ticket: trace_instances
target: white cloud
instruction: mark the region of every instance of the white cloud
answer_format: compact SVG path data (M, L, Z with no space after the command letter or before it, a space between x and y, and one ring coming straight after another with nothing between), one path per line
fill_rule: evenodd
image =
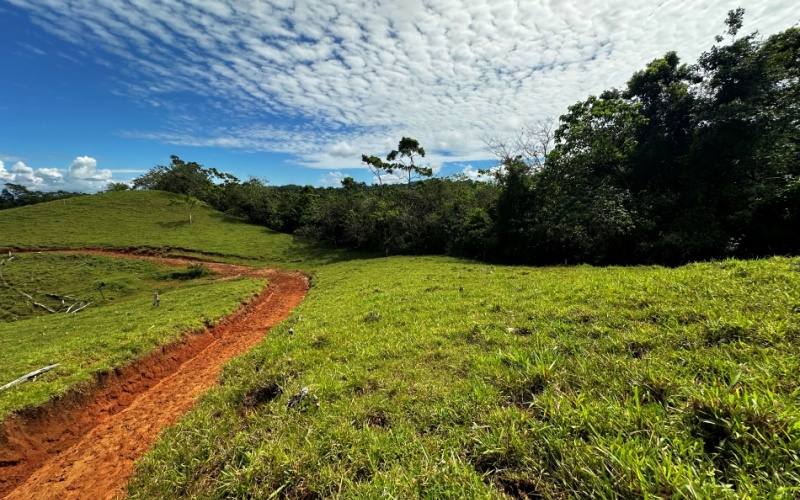
M87 192L95 192L105 189L109 182L124 182L125 180L116 178L114 174L136 172L132 170L121 170L114 172L107 169L97 169L97 162L93 157L82 156L74 159L72 163L65 169L53 168L33 168L18 160L12 167L6 169L4 163L0 160L0 184L10 183L19 184L31 189L43 191L50 191L61 190Z
M13 178L10 172L8 172L5 168L4 162L0 159L0 183L13 182Z
M58 184L62 182L64 177L62 173L58 169L52 168L41 168L36 170L36 174L45 184L52 185Z
M79 47L102 47L124 62L115 65L130 72L126 92L140 100L171 109L180 108L179 96L186 92L202 96L204 102L170 130L132 131L127 135L175 144L212 146L289 153L303 166L338 169L359 167L361 153L384 156L404 134L416 138L428 149L430 161L474 161L488 157L480 138L487 132L498 136L513 133L521 124L564 113L568 105L613 86L623 86L632 73L669 50L676 50L686 63L694 61L722 30L727 11L741 5L741 0L669 1L662 0L586 2L567 0L557 2L436 0L392 2L333 0L322 2L253 2L249 0L130 0L124 3L101 0L8 0L29 12L39 25L76 45L70 55L82 59L106 59L104 53L81 53ZM744 30L769 35L798 21L795 0L759 0L748 4Z
M95 191L105 188L111 180L113 176L112 172L106 169L100 170L97 169L97 162L94 158L86 156L78 157L70 164L66 176L71 185L81 186L83 189Z
M355 157L359 154L358 150L346 142L344 141L340 141L333 146L329 151L330 155L341 158L346 158L351 159Z
M480 173L479 169L475 169L472 165L466 165L459 173L463 175L469 179L475 181L485 181L490 179L490 176ZM490 170L493 170L500 167L495 167Z
M30 167L21 161L17 161L10 169L6 177L10 178L10 182L23 185L36 187L44 182L42 178L36 175L36 172ZM0 171L0 176L2 176L2 171Z
M341 182L346 176L342 172L338 171L331 171L321 176L318 181L320 185L327 187L341 187Z

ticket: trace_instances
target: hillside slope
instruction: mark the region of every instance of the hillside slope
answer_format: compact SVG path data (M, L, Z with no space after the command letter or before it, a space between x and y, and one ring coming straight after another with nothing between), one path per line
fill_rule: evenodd
M304 303L251 352L229 363L219 382L181 422L167 431L141 462L128 491L133 498L323 497L478 498L696 497L700 498L797 497L800 492L800 262L796 258L700 263L680 268L498 267L442 257L359 259L357 255L315 250L286 237L206 209L196 212L194 225L166 193L138 192L106 194L0 213L1 245L16 247L136 247L218 255L230 260L313 270L313 284Z
M10 248L21 249L60 248L143 248L166 251L174 255L190 255L194 253L212 255L217 260L228 260L257 266L310 269L319 265L356 256L342 252L333 252L305 244L288 235L246 222L204 206L195 208L190 225L187 208L172 203L182 198L171 193L156 191L122 191L73 198L0 211L0 251Z
M142 463L129 491L134 498L266 498L278 492L288 498L342 497L347 498L542 498L795 497L800 491L800 387L800 262L791 259L697 264L680 268L554 268L492 267L453 259L401 257L334 264L320 269L307 300L254 351L230 363L223 376L224 386L213 389L198 408L168 432Z
M0 393L0 421L10 413L32 405L39 405L96 376L128 364L161 346L176 342L187 331L199 332L235 311L264 288L264 279L230 278L212 275L192 276L190 268L175 268L156 263L83 254L61 255L31 253L16 255L11 261L0 258L0 386L34 370L60 362L59 368L37 377L36 381L18 385ZM154 290L160 293L160 307L152 307Z

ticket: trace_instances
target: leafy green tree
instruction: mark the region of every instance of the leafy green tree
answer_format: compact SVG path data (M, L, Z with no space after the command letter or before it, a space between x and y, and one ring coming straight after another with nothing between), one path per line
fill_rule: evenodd
M113 182L108 184L105 192L116 192L129 190L130 186L126 183L118 182Z
M697 234L697 224L687 223L699 215L692 207L691 194L692 178L687 173L691 164L690 154L693 134L698 124L696 110L698 99L692 89L699 82L691 67L681 63L675 52L668 52L665 56L649 63L644 70L636 72L629 81L622 96L629 102L637 104L642 119L634 129L635 147L628 158L630 166L629 185L633 203L637 209L636 248L629 251L636 253L632 259L678 262L684 259L686 253L701 253L718 237L707 238L715 234L713 221L705 221L702 227L706 229L702 237Z
M531 243L531 229L530 218L536 206L533 199L535 195L532 191L533 179L531 166L519 157L504 160L500 169L495 170L495 177L500 189L496 207L496 219L495 230L499 255L502 260L511 261L517 261L529 254Z
M353 190L357 188L358 184L352 177L348 176L347 176L340 181L342 187L346 190Z
M336 248L348 245L352 240L347 231L347 218L354 209L354 201L344 190L330 188L325 190L323 195L313 195L313 199L305 216L299 234L317 241L325 242ZM308 190L307 195L311 196L312 191Z
M84 193L70 192L61 190L54 192L44 192L36 190L32 190L21 184L9 183L5 183L2 191L0 191L0 209L4 209L63 199L76 196L81 196L85 195Z
M680 177L686 161L691 133L696 124L693 113L697 101L691 91L691 85L695 82L690 66L680 64L680 60L675 52L668 52L663 58L657 59L648 64L645 70L636 72L629 81L623 96L627 101L638 105L638 112L643 119L637 121L636 128L632 130L636 148L631 151L632 174L629 180L634 188L659 192L680 189Z
M11 203L31 198L36 195L24 185L12 183L4 183L5 187L1 193L2 199L8 202L9 206L15 206Z
M726 24L730 43L713 47L701 56L696 67L698 78L702 78L702 102L697 111L700 124L693 138L692 179L704 210L713 214L726 238L726 251L749 255L765 254L797 248L800 243L795 228L800 224L797 211L798 201L793 189L787 189L800 174L800 126L800 28L791 28L764 41L755 34L736 38L743 22L744 10L730 11Z
M378 180L378 184L383 185L383 176L388 174L390 175L396 172L403 172L409 185L415 176L419 178L432 176L433 172L431 168L422 166L416 164L419 158L425 157L425 150L415 138L404 137L399 141L397 150L393 150L386 156L386 162L375 156L362 155L362 162L365 163Z
M133 180L133 189L150 189L167 191L179 194L192 196L215 205L219 194L222 189L215 181L223 181L223 183L238 183L238 178L229 174L220 172L213 168L206 168L195 162L186 162L172 154L170 165L158 165L143 175Z
M641 105L626 100L618 90L603 92L599 97L591 96L585 101L569 107L569 112L561 117L561 124L556 133L556 144L540 174L535 190L542 213L536 213L532 223L548 236L545 240L558 244L565 259L598 262L629 254L636 226L635 208L631 188L634 167L631 161L637 144L635 131L647 121L641 114Z
M366 164L371 173L376 177L379 185L383 185L383 176L391 173L391 167L378 157L372 156L362 155L362 162Z
M496 238L494 222L488 212L483 208L479 207L475 207L458 228L458 232L454 234L453 243L449 249L451 253L470 258L486 259L488 257L493 255L496 250Z
M399 141L397 150L392 150L387 156L387 162L394 162L388 164L388 174L397 171L405 172L408 184L410 184L414 175L420 177L431 177L433 174L432 168L416 165L416 159L425 157L425 151L418 141L412 138L404 137Z
M400 223L401 215L401 211L397 203L385 196L387 192L383 192L381 196L375 198L371 207L370 216L372 220L378 247L386 256L402 247Z

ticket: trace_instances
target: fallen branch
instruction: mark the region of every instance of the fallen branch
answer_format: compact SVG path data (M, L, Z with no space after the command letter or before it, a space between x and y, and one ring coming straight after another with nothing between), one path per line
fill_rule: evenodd
M78 308L73 311L72 312L73 315L89 306L90 305L93 303L91 302L88 303Z
M75 295L62 295L51 293L49 293L44 295L61 300L68 299L75 299Z
M69 313L71 309L80 303L82 303L81 301L77 301L67 308L65 312L68 313Z
M35 299L30 295L26 293L21 291L22 290L17 290L18 292L32 301Z
M44 309L51 313L56 313L56 311L49 307L43 304L37 302L33 302L33 305Z
M52 365L36 370L25 375L1 387L0 388L0 392L4 391L14 386L29 380L41 374L51 370L59 366L60 362Z

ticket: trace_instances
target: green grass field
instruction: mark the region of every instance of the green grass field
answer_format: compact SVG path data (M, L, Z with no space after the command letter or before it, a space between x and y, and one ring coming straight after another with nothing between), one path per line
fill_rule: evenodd
M354 260L353 254L326 254L285 237L206 210L189 227L164 193L114 193L74 199L71 219L46 216L63 202L0 212L0 234L11 235L2 244L24 248L78 246L168 248L238 261L312 270L314 279L307 299L254 350L228 364L220 381L180 423L167 430L153 450L141 461L129 489L132 498L308 498L332 496L350 498L588 498L798 498L800 486L800 258L786 258L694 264L675 269L656 267L606 268L581 267L541 268L491 266L441 257L401 257ZM106 223L85 228L87 215L101 212ZM288 403L306 386L310 393L293 406ZM125 324L106 314L105 325ZM20 230L25 219L33 230Z
M61 361L62 366L39 377L35 383L26 383L0 393L0 418L25 406L39 404L81 382L89 380L94 373L124 364L153 350L157 345L177 339L184 330L195 330L226 315L263 286L263 281L238 280L215 283L205 280L171 279L172 270L150 263L92 257L65 257L15 253L15 260L7 261L6 250L73 249L91 248L124 249L243 263L251 265L309 268L346 256L312 249L288 236L246 223L203 206L196 209L190 226L186 210L169 202L177 197L171 193L154 192L115 192L68 199L0 211L0 259L6 261L0 272L0 385L36 369ZM69 295L94 303L76 315L50 314L33 301L58 311L61 302L46 294ZM154 289L162 289L163 305L155 318L151 306ZM97 285L105 283L102 296Z
M679 268L557 268L491 267L444 258L393 258L328 266L319 273L308 299L255 350L228 365L223 386L212 390L196 410L168 432L142 463L130 490L133 497L266 498L276 492L291 499L335 495L350 498L479 498L509 495L522 498L605 497L796 497L800 492L800 436L798 374L800 370L800 267L797 259L776 258L762 261L698 264ZM290 409L286 403L304 386L319 399Z
M310 270L321 265L342 260L363 257L349 252L334 252L312 246L296 240L291 236L248 223L202 205L193 212L193 223L189 224L188 212L183 207L170 205L170 200L180 199L178 195L156 191L124 191L79 197L0 211L0 250L9 247L22 249L59 248L127 248L150 249L174 255L185 255L251 265Z
M191 270L170 268L151 262L83 255L16 254L12 261L5 259L0 264L0 386L34 370L57 363L62 365L38 377L37 381L22 384L0 393L0 418L26 406L40 404L81 382L90 380L93 374L124 365L166 343L176 340L183 332L199 330L229 314L264 286L263 280L238 279L215 282L210 276L193 277ZM160 292L161 306L155 309L152 304L154 290ZM83 305L87 306L75 314L67 313L66 309L78 310ZM51 313L43 307L62 312Z

